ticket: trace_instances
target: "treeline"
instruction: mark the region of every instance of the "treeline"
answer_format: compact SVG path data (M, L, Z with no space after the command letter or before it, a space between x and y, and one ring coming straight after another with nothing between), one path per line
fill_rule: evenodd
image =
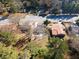
M44 0L46 1L38 0L0 0L0 14L2 12L6 12L6 11L10 13L22 12L26 12L37 13L38 11L42 11L42 13L46 13L44 12L48 11L48 13L58 14L63 13L67 13L65 14L69 13L70 14L75 13L79 13L78 9L79 11L79 1L76 0L72 1L68 0L70 1L62 0ZM41 1L43 2L40 2Z
M70 14L75 13L79 13L79 2L71 2L73 3L65 4L64 5L62 9L64 14L65 13L69 13Z
M35 10L33 11L37 10L38 6L37 8L38 5L37 0L32 1L34 0L0 0L0 12L6 12L6 11L10 13L23 12L27 12L31 10Z

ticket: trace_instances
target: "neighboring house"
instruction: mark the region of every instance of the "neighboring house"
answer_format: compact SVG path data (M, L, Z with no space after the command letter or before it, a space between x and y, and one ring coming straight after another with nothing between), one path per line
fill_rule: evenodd
M70 26L72 34L73 33L74 34L78 34L79 36L79 26L75 24L74 24Z
M7 32L17 33L21 33L20 28L19 30L16 24L7 24L5 25L0 25L0 31Z
M50 32L51 36L54 36L62 38L65 36L65 30L64 32L65 27L61 24L60 23L57 23L53 24L49 24L48 27L50 28Z

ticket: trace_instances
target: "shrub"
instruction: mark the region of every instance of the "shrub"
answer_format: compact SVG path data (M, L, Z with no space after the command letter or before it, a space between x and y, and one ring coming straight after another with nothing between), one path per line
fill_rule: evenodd
M52 23L50 21L46 20L45 19L44 23L46 26L50 23Z
M17 39L17 36L12 34L11 32L0 32L0 41L1 41L7 45L7 46L15 44L19 39L18 37Z
M4 47L6 46L1 43L0 44L0 59L18 59L18 53L15 48L9 47Z
M27 48L30 52L31 54L31 58L34 58L35 59L35 57L39 56L43 57L47 54L48 50L49 49L41 47L34 42L30 42L27 47Z

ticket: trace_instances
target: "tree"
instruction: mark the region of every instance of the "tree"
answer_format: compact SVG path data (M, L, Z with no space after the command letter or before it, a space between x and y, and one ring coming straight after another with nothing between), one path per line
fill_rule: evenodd
M53 14L60 14L61 4L62 3L58 0L52 0L52 4L51 11Z
M79 2L69 2L71 3L67 3L63 4L62 10L63 8L63 13L71 13L69 14L75 13L79 13L78 9L79 11Z
M68 47L65 41L61 39L57 38L50 38L49 41L50 45L49 48L49 52L47 57L49 58L47 59L64 59L65 52L66 54L68 50Z
M20 0L23 2L23 6L25 10L25 12L34 12L38 11L38 9L39 5L38 0Z
M0 14L2 14L3 10L3 6L1 2L0 3Z
M16 12L20 12L21 8L22 8L22 4L20 0L0 0L0 2L4 5L3 10L4 8L4 12L10 12L15 13Z
M55 7L52 11L52 13L56 15L56 14L60 14L60 10L56 8Z
M46 20L45 19L44 23L46 26L50 23L52 23L50 21Z

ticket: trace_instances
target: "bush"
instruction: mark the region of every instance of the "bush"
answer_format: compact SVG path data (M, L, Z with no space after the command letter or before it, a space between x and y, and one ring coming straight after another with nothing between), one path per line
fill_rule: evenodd
M18 52L16 51L17 50L11 47L4 47L6 46L1 43L0 44L0 59L18 59Z
M10 14L7 12L3 12L2 15L4 16L8 16Z
M41 47L34 42L30 42L27 47L27 48L30 52L31 54L31 58L35 59L37 56L43 57L47 54L48 50L49 49Z
M46 20L45 19L44 23L46 26L50 23L52 23L50 21Z
M0 32L0 41L1 41L7 45L7 46L11 45L16 44L16 42L20 39L15 36L17 35L14 35L10 32Z

